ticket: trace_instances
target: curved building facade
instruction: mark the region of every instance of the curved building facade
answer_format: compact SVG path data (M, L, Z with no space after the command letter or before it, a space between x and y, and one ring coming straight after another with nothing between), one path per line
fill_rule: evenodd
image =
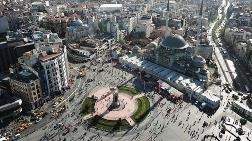
M69 44L67 48L67 52L68 50L67 54L69 59L69 61L80 62L78 63L88 61L93 53L94 53L95 49L93 48L89 48L89 51L86 46L86 48L84 47L80 47L79 45L75 44Z
M53 92L58 92L68 87L68 65L66 49L64 46L64 49L57 47L51 49L51 51L43 52L40 54L39 59L42 69L40 76L42 77L44 92L50 96L51 96Z

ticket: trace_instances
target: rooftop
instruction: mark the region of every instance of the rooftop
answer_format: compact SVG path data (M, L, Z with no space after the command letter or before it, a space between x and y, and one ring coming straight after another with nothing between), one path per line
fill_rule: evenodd
M122 4L101 4L100 8L113 7L122 7Z
M127 56L124 56L119 59L119 60L124 63L129 65L130 67L135 68L140 68L138 69L143 70L146 72L155 76L164 81L167 81L176 83L183 86L184 87L192 90L197 92L198 93L202 93L203 91L203 83L199 81L184 75L177 72L161 66L157 64L145 60L143 61L139 60L136 56L131 57Z
M51 48L52 50L42 52L39 56L39 60L43 62L46 62L47 61L55 58L62 54L63 52L61 48L58 47L60 46L52 46Z
M30 83L31 80L35 80L39 78L33 73L27 70L23 70L17 73L15 73L11 75L11 79L18 81L20 81L26 83Z

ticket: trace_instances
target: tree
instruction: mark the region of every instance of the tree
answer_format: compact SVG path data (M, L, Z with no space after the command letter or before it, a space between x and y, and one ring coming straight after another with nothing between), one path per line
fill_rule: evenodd
M240 121L241 125L245 125L247 122L247 120L243 118L241 118Z
M123 37L119 37L119 38L118 42L122 45L126 43L126 42Z

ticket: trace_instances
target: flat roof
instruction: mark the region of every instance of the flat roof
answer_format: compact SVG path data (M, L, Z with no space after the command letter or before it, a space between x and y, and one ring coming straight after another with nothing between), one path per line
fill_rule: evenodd
M166 82L172 82L177 84L184 88L188 89L196 94L199 94L207 99L211 100L209 101L217 102L221 99L220 98L212 94L214 92L219 92L219 90L211 87L211 85L206 92L205 90L204 92L203 86L203 82L201 82L185 75L168 68L166 68L157 64L151 62L146 60L143 60L143 61L135 56L122 56L124 57L120 57L120 59L122 62L131 66L133 66L141 70L145 71L149 74L157 77L163 81ZM131 61L134 60L133 62ZM168 85L164 86L165 87Z
M159 65L148 61L146 60L142 61L138 58L135 56L130 57L126 55L126 56L119 57L123 60L122 61L129 64L129 63L134 65L150 74L157 76L167 81L172 81L181 85L184 87L188 88L199 93L202 93L203 91L203 87L202 89L203 83L199 81L184 75L172 70ZM138 63L141 62L143 63Z
M39 59L40 61L45 62L49 60L53 59L59 56L64 53L63 50L63 49L58 46L52 45L52 50L42 52L41 54L40 52Z
M211 100L212 101L216 102L220 100L220 98L209 93L204 92L202 95L203 96L207 97L206 98Z
M25 83L30 83L31 80L37 80L38 78L35 74L27 70L23 70L17 73L15 73L11 75L11 79Z
M101 8L114 7L122 7L122 4L103 4L99 7Z

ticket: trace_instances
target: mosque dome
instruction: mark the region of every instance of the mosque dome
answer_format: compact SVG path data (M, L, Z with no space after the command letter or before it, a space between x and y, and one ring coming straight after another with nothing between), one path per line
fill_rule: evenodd
M137 45L136 45L131 48L134 50L139 50L141 48Z
M198 55L196 56L194 56L193 59L193 63L195 67L202 67L206 64L206 60L202 57Z
M70 26L83 26L83 22L79 19L77 20L75 20L71 21Z
M160 45L161 45L161 47L173 49L181 49L187 47L188 47L188 43L186 42L182 36L175 34L171 34L173 35L169 35L165 37L162 41Z

